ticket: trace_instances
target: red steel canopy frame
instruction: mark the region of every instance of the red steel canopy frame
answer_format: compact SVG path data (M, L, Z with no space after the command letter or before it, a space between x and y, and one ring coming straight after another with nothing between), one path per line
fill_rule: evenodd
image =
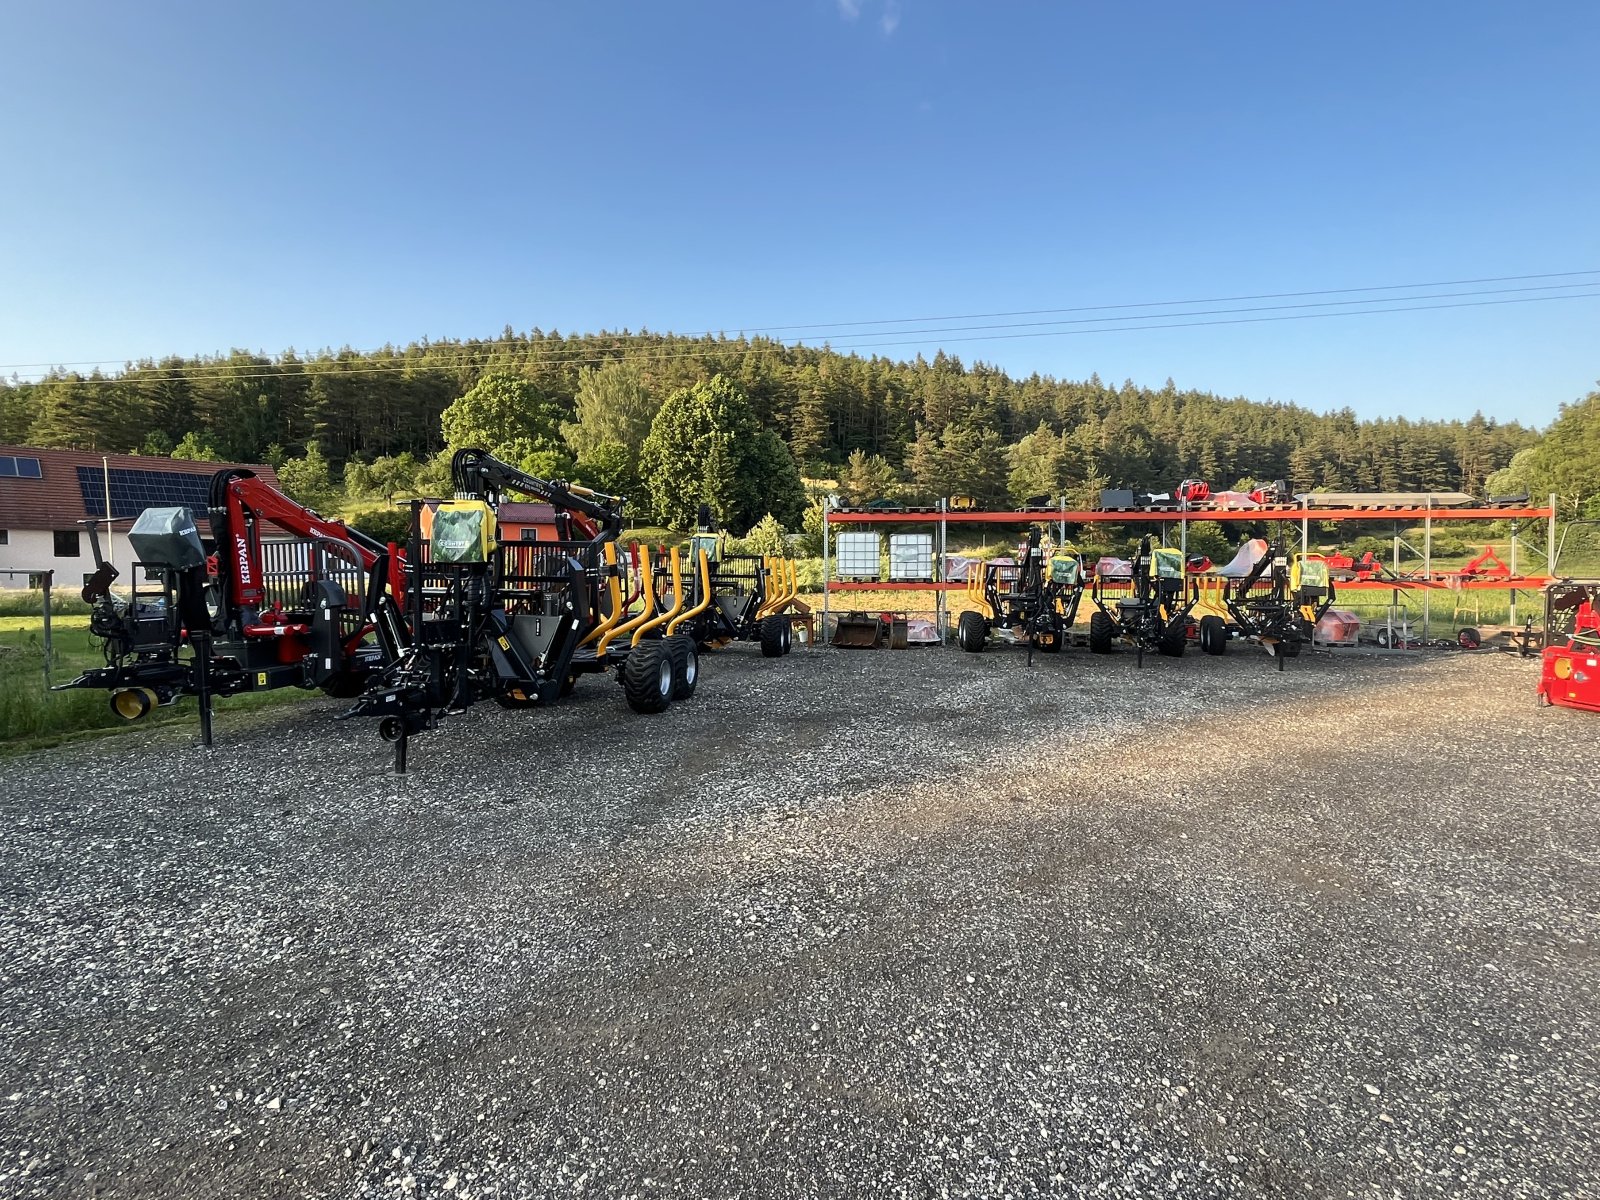
M1185 526L1190 521L1301 521L1303 546L1310 522L1363 520L1423 521L1431 541L1431 521L1540 520L1547 522L1547 562L1555 553L1555 495L1546 506L1468 507L1403 506L1323 508L1281 505L1244 509L1173 508L1118 510L1035 509L1026 511L949 510L942 500L938 509L921 511L834 509L824 508L823 625L826 630L830 592L935 592L942 635L945 592L965 588L964 582L832 581L828 531L833 525L938 524L941 528L937 560L942 573L946 559L944 528L949 524L1025 524L1037 522L1084 524L1178 523ZM1471 590L1511 592L1513 623L1517 590L1541 590L1551 579L1550 575L1505 577L1450 581L1426 577L1341 582L1339 591ZM1432 573L1425 562L1425 576Z

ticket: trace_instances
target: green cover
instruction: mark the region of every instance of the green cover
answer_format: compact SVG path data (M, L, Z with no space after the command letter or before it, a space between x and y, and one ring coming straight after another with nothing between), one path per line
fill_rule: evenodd
M1050 581L1057 585L1076 586L1081 582L1081 563L1078 558L1068 555L1057 555L1052 557L1050 564Z
M1156 548L1153 552L1157 579L1182 579L1184 575L1184 563L1181 550L1172 548Z
M440 563L480 563L486 561L483 512L464 510L451 511L441 507L434 515L432 528L431 555L433 561Z

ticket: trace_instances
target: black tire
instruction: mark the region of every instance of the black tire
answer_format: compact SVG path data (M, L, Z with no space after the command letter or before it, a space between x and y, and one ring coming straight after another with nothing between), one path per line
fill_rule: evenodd
M1104 654L1111 652L1116 636L1115 626L1108 614L1098 610L1091 614L1089 626L1089 648L1093 653Z
M693 696L698 683L698 653L692 638L685 636L673 636L664 640L672 659L674 680L673 700L685 700Z
M1279 654L1285 658L1296 657L1300 655L1303 643L1298 637L1288 637L1279 641L1277 649Z
M1458 631L1457 643L1461 648L1474 650L1480 648L1482 644L1481 632L1475 627L1464 627Z
M371 675L366 672L342 672L321 685L320 690L329 697L340 699L352 699L360 696L365 691Z
M670 703L674 692L676 674L670 652L658 641L642 642L630 650L623 669L623 681L627 703L636 712L647 714L657 713L666 709Z
M982 651L988 636L988 622L979 612L969 610L962 613L958 620L957 631L957 641L960 648L969 653L977 653Z
M779 617L766 617L759 622L758 633L762 655L769 658L782 656L783 651L783 627L785 620Z
M790 653L793 647L793 630L792 621L787 617L782 617L782 642L782 656Z
M1157 644L1158 653L1166 657L1182 657L1185 651L1187 642L1187 631L1185 623L1180 622L1165 629Z
M1220 616L1203 616L1199 624L1199 640L1202 651L1213 656L1220 656L1226 653L1228 639L1226 623Z

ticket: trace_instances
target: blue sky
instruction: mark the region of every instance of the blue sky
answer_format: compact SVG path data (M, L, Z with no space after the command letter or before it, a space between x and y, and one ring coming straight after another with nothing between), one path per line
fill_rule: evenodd
M823 0L602 4L293 3L132 5L97 1L0 9L8 79L0 105L0 368L177 353L376 345L522 329L725 331L822 324L835 346L904 357L940 348L1011 371L1180 385L1374 415L1489 415L1544 424L1600 376L1600 95L1593 85L1600 7L1593 3L1031 3ZM906 324L911 319L1583 271L1589 276L1419 290L1419 294L1597 281L1576 299L1313 320L971 340L1044 317ZM997 331L928 331L977 323L1013 326Z

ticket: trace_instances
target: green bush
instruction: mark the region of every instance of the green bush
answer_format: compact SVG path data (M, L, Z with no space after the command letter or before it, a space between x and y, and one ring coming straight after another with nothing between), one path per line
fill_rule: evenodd
M381 542L392 542L404 546L409 537L411 522L409 506L394 506L369 509L347 518L347 523L364 534Z

